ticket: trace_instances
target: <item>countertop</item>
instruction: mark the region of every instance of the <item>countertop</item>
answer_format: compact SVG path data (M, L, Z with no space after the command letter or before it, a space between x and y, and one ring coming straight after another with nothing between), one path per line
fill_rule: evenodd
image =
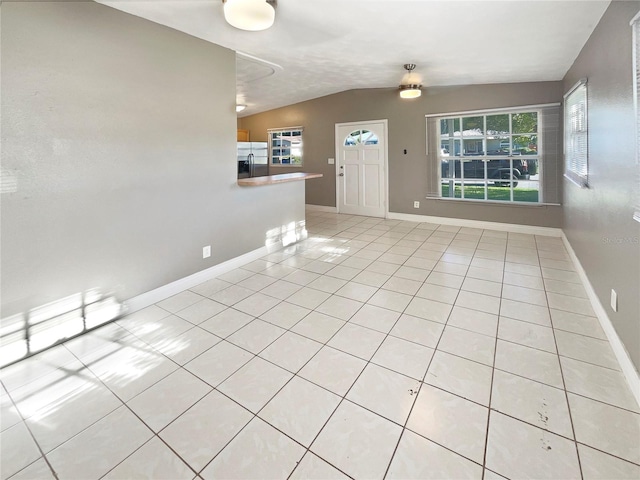
M314 173L308 173L298 172L296 173L290 173L256 177L242 178L237 180L237 184L241 186L254 186L269 185L273 184L305 180L322 177L324 174Z

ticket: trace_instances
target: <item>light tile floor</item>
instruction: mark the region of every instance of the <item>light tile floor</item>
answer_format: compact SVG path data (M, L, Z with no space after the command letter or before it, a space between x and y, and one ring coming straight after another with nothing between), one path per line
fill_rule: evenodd
M524 478L640 478L640 410L629 389L565 249L559 238L324 213L307 212L308 240L239 268L1 372L1 479L65 479L362 478L476 479Z

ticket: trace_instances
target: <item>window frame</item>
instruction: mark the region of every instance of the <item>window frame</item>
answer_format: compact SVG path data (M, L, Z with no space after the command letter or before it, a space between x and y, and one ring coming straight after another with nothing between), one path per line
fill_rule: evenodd
M563 146L564 168L564 177L572 183L580 188L588 188L589 162L588 105L588 82L587 78L582 78L563 96ZM578 119L583 125L578 131L571 126L576 124L576 117L572 117L569 106L574 102L578 106L582 106L584 119ZM569 147L581 141L584 142L584 152L576 151Z
M637 193L636 203L633 214L633 219L640 223L640 104L639 106L640 98L640 11L630 22L632 30L633 82L633 88L634 108L636 124L636 164L638 188Z
M304 143L303 138L304 128L301 126L295 126L293 127L287 127L267 129L268 143L268 155L269 167L280 168L302 168L304 164ZM292 137L299 132L300 142L299 146L300 150L300 161L299 163L282 163L285 159L289 159L290 162L294 156L290 150L293 150L292 145L288 145L290 152L287 154L283 155L281 150L282 150L283 145L274 145L274 134L288 134ZM274 151L280 150L280 155L274 155ZM278 159L277 163L274 163L274 159Z
M543 140L543 114L541 106L525 106L518 107L454 113L437 115L436 136L438 143L437 153L439 194L437 198L448 201L468 201L482 203L494 203L512 205L538 206L543 204ZM489 193L490 183L497 183L494 177L488 178L488 161L508 161L508 171L514 171L514 160L534 160L537 164L537 172L538 176L536 180L513 178L506 179L502 184L508 183L509 199L489 199ZM441 128L443 120L459 121L460 136L448 136L455 142L459 142L460 148L460 154L451 156L442 154L442 142L443 138ZM536 202L514 200L515 183L521 181L529 181L536 182L538 195ZM528 132L524 133L514 132L513 115L536 113L536 132ZM514 154L514 137L531 135L536 137L536 154L522 155ZM508 133L490 134L487 128L487 118L499 115L508 115ZM509 144L508 150L505 154L489 153L487 141L497 139L488 137L506 137ZM482 178L476 177L465 177L465 167L464 162L483 160L484 174ZM474 118L482 118L482 133L477 135L465 135L464 119ZM478 183L482 183L484 197L480 199L476 196L466 197L465 190L469 187L465 182L469 180ZM444 159L452 159L460 162L459 178L454 164L453 177L443 177L442 172ZM478 154L465 154L465 141L481 143L483 150ZM442 196L444 182L449 179L450 196ZM451 182L455 187L464 186L460 190L460 197L455 197L455 189L451 192ZM501 140L497 151L502 151Z

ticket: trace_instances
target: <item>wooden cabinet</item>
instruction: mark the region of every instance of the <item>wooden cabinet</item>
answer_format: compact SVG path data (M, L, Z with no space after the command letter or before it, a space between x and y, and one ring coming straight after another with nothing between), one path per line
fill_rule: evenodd
M250 141L249 134L249 130L239 129L237 129L237 141L240 142L248 142Z

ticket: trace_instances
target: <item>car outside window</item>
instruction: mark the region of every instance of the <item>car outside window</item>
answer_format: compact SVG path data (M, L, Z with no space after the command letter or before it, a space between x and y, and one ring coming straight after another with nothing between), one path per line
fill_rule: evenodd
M486 115L454 116L440 119L438 123L440 147L441 198L487 201L540 203L540 153L538 149L540 142L539 116L537 111L524 111L522 112L492 112Z

